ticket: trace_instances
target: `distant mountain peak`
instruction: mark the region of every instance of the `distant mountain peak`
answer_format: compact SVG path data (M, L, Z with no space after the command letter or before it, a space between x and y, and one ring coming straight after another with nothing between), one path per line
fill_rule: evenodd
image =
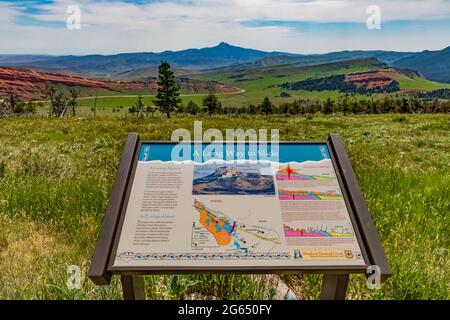
M219 47L233 47L233 46L226 42L221 42L216 46Z
M229 168L225 166L224 167L220 167L216 169L213 175L213 176L225 178L229 177L233 177L245 175L245 173L239 169L234 167L231 167Z

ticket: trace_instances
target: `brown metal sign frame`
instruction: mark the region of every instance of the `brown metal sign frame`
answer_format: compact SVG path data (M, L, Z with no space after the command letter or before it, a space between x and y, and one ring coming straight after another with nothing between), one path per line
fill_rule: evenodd
M113 263L116 252L120 234L138 160L139 151L142 144L175 144L179 142L151 141L140 141L138 133L130 133L125 144L116 179L106 211L104 219L88 274L89 278L97 285L109 285L112 275L120 275L125 299L145 299L143 275L152 274L218 273L245 273L249 274L264 273L274 274L293 273L301 274L308 273L314 273L323 274L321 299L344 299L350 274L365 273L368 266L378 266L381 274L381 281L386 280L391 274L391 270L365 201L341 138L336 134L330 134L328 141L310 142L280 142L280 144L305 144L320 143L327 144L330 155L349 213L365 262L364 266L303 266L269 267L265 266L257 267L251 266L215 267L207 266L194 268L183 266L158 268L152 267L114 267Z

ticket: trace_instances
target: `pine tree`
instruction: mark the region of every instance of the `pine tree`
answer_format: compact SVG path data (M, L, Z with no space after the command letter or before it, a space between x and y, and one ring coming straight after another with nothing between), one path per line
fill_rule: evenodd
M334 109L334 102L330 99L332 98L328 98L326 102L325 103L324 107L324 111L323 111L325 115L328 115L333 113Z
M394 111L394 105L392 99L391 100L390 96L386 95L383 99L383 100L381 104L381 112L384 113L390 113Z
M212 93L211 93L203 99L203 105L205 110L209 115L211 117L213 113L214 113L220 109L221 108L221 104L218 100L217 96Z
M260 109L267 117L267 115L272 113L273 111L273 105L271 101L270 101L268 97L265 97L260 107Z
M166 114L169 119L170 117L170 113L175 111L181 101L179 97L179 88L177 87L174 74L168 62L163 61L159 67L158 92L156 96L155 105L159 107L161 111Z
M192 101L189 101L186 107L186 111L190 114L192 115L196 115L200 112L200 108L199 107L196 103L191 100Z
M404 96L401 100L400 108L400 112L403 113L411 113L411 107L408 100Z
M360 103L359 101L355 99L352 104L351 111L352 109L352 113L356 115L357 114L361 113Z
M350 114L351 109L348 97L346 96L342 99L341 104L341 111L342 111L344 116L346 116L349 112Z

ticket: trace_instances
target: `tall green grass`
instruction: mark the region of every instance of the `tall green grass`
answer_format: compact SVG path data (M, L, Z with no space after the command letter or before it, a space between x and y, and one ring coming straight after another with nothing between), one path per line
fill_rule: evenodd
M85 277L117 169L124 141L128 132L139 132L144 139L169 140L173 129L184 128L192 130L195 117L176 117L170 120L161 117L153 119L125 119L91 118L59 119L31 118L0 119L0 299L121 299L120 285L116 278L109 287L96 287ZM348 298L377 299L449 299L450 268L450 117L446 115L381 115L376 116L326 117L303 118L297 117L251 117L235 118L217 117L203 119L203 129L214 127L223 131L228 128L275 128L280 130L281 140L309 140L326 139L329 132L339 132L343 137L378 231L393 269L393 275L379 291L366 289L364 276L351 276ZM147 297L154 299L179 299L194 293L226 299L258 299L273 296L273 285L265 283L267 278L236 275L197 275L177 276L146 276ZM320 277L316 275L297 276L282 277L301 299L318 299L320 288ZM66 286L68 265L79 265L84 275L81 290L71 290Z

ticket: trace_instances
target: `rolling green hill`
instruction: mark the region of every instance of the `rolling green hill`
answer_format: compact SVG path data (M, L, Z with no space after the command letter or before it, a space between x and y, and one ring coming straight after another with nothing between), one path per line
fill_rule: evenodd
M191 75L190 78L203 80L208 79L235 86L241 88L246 91L241 94L233 96L228 96L223 99L222 103L231 105L254 104L260 103L263 98L267 96L277 102L283 102L290 101L296 98L322 98L335 97L339 96L339 92L335 91L312 92L304 91L287 91L292 96L289 98L284 98L280 97L281 92L286 91L279 87L282 83L297 81L306 79L339 74L343 74L360 71L366 71L388 66L375 59L356 60L339 62L315 66L301 67L290 65L284 65L255 68L249 68L235 69L219 72L212 72L195 75Z
M296 82L312 78L320 78L329 76L340 75L377 70L389 73L393 80L396 80L399 84L401 92L429 91L441 88L449 88L449 85L431 81L425 79L416 75L412 72L405 72L393 69L387 65L374 58L368 58L336 62L313 66L306 66L301 67L287 64L284 65L243 68L245 67L225 69L219 72L216 71L189 76L190 78L206 80L207 79L216 81L244 89L244 93L237 95L227 96L223 98L222 103L229 105L255 104L260 103L266 95L276 103L288 102L297 99L315 98L319 99L336 98L343 94L338 91L321 91L287 90L280 87L283 83ZM280 97L281 92L286 92L290 97Z
M430 81L411 71L394 69L374 58L335 62L313 66L278 65L255 68L235 68L223 69L219 72L215 71L193 74L186 76L194 82L200 80L204 83L212 81L234 87L241 88L244 92L238 93L218 94L219 99L224 106L231 106L238 107L251 104L258 105L266 95L277 105L297 99L314 99L325 100L329 98L337 99L346 93L338 90L291 90L289 86L281 87L287 83L297 83L309 79L318 79L340 75L349 75L362 74L374 71L397 82L399 88L390 94L414 94L418 92L427 92L440 89L450 88L450 84L446 84ZM97 107L98 114L110 114L113 107L122 115L127 112L128 108L135 104L138 92L98 92ZM82 96L90 96L90 98L84 98L79 101L80 110L82 114L90 114L95 100L95 93L93 89L88 88L82 91ZM182 90L182 100L185 105L191 100L201 106L205 92L198 92ZM144 100L145 105L153 105L153 93L140 93L145 95ZM136 71L132 76L144 76L147 70ZM356 94L361 99L372 97L368 95Z
M418 53L413 56L405 58L395 62L394 65L402 68L406 68L411 69L417 71L426 78L431 80L443 82L450 83L450 46L444 49L439 51L425 51Z

